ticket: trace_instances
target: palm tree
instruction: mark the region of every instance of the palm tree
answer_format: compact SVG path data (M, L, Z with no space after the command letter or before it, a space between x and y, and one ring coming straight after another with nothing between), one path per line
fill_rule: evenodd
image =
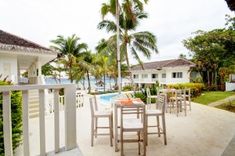
M128 54L130 53L139 63L139 64L143 64L140 58L139 53L143 54L145 57L150 58L152 53L152 51L157 53L156 38L153 34L147 31L137 32L133 33L138 25L140 20L146 18L147 18L147 14L143 11L143 3L139 0L124 0L124 1L121 6L119 19L120 19L119 25L120 31L120 40L121 42L120 47L121 55L125 55L125 58L129 72L130 74L130 66ZM110 32L115 33L117 28L116 27L115 22L111 20L104 20L98 24L98 29L106 29L107 32ZM116 0L109 0L111 1L107 4L103 4L101 9L101 13L104 18L108 13L110 13L114 16L115 12L113 8L115 6L114 1ZM114 38L115 38L116 34L114 34L114 35L110 37L108 42L111 43ZM148 1L144 1L145 3ZM110 46L113 47L113 45ZM109 46L111 45L106 45ZM132 81L132 76L131 79Z
M82 70L85 74L86 72L86 76L88 81L88 93L92 92L91 91L90 75L91 71L92 73L93 67L93 56L91 52L92 51L85 51L82 56L78 58L78 65L81 71Z
M59 35L56 39L51 41L54 45L51 47L60 52L61 52L60 58L64 57L63 61L62 61L65 67L69 77L71 84L75 78L73 70L76 65L77 61L76 57L81 57L86 50L87 48L87 44L83 43L79 43L77 42L81 39L75 35L75 34L70 37L66 38L62 37L64 36Z
M105 93L106 76L108 73L108 69L109 65L108 62L109 64L108 60L109 61L108 57L104 55L101 53L97 53L97 54L94 60L93 61L96 65L96 69L100 75L101 73L103 77L104 87L104 91Z

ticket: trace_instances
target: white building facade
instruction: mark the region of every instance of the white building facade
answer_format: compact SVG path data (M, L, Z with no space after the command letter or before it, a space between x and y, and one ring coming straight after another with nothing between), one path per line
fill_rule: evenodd
M43 83L43 79L41 73L41 68L43 65L57 57L57 52L52 51L49 49L41 46L33 42L29 41L17 36L11 34L4 31L0 30L0 80L6 79L4 80L10 81L14 84L19 84L23 83L21 78L21 74L24 70L28 72L28 82L26 83L33 84L41 84Z
M194 66L194 63L191 62L185 59L175 59L173 60L169 60L152 62L143 64L143 68L139 65L133 66L131 71L133 80L135 84L141 85L142 84L153 84L157 82L160 84L168 84L183 83L190 82L190 68Z

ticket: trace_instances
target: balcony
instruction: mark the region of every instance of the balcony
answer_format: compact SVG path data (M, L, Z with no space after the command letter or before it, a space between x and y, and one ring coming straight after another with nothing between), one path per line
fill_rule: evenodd
M10 156L13 155L11 139L11 122L10 113L11 115L10 105L9 92L13 90L21 90L23 94L23 144L16 154L25 156L32 155L46 155L71 156L76 155L95 156L110 155L117 156L121 154L115 151L114 147L109 147L109 140L108 136L99 137L95 140L94 147L90 147L90 109L88 99L89 95L86 95L84 99L84 106L81 108L76 108L76 102L75 94L76 88L72 85L31 85L29 86L6 86L0 87L0 92L3 92L4 96L3 113L4 121L4 140L6 156ZM154 135L149 135L149 143L147 149L147 156L158 155L162 155L166 156L177 155L186 156L195 154L200 156L209 155L222 155L230 141L235 135L235 114L206 106L193 103L192 106L192 110L186 117L183 115L178 117L174 114L166 113L166 120L168 145L164 146L162 137ZM27 108L28 91L34 89L39 90L40 98L40 113L38 118L30 119L28 117L28 106ZM53 89L55 98L54 113L47 115L44 114L44 101L46 98L44 95L44 89ZM63 88L65 89L65 110L59 111L58 89ZM135 155L138 153L133 149L137 149L137 144L131 144L125 147L126 155ZM149 120L150 124L155 123L155 118ZM99 121L105 125L106 121Z
M23 111L22 115L23 121L23 146L21 154L25 156L34 155L37 150L34 146L39 147L39 152L38 154L42 156L48 154L48 148L47 144L53 142L54 146L51 153L57 153L61 151L68 151L77 148L76 129L76 87L71 84L67 85L35 85L13 86L1 86L0 90L3 94L3 120L4 146L6 156L13 156L12 144L11 111L11 102L10 97L11 91L22 91L22 106ZM39 118L29 120L29 115L28 98L30 90L39 90ZM46 99L45 94L45 89L50 89L54 90L54 107L53 120L49 120L50 116L45 116L45 101ZM64 114L60 113L59 108L59 89L63 88L64 90L65 97ZM31 140L35 135L31 137L30 134L34 134L38 134L38 139ZM46 129L46 122L51 121L47 127ZM48 137L48 131L51 131L50 137ZM30 127L33 127L33 131L30 132ZM63 147L60 145L63 139ZM60 137L62 133L63 138ZM53 138L54 142L50 139Z

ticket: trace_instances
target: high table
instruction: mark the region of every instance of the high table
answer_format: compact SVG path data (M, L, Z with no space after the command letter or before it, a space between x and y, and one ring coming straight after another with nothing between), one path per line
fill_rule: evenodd
M118 110L119 108L127 106L129 108L131 108L133 105L133 108L138 105L145 105L144 102L139 99L128 99L131 100L132 104L129 104L127 105L123 103L122 102L123 99L118 99L116 100L115 100L113 104L114 104L114 108L113 106L114 110L113 109L114 113L114 139L115 151L117 152L119 151L118 147L118 143L120 140L118 136L118 127L119 129L118 122Z

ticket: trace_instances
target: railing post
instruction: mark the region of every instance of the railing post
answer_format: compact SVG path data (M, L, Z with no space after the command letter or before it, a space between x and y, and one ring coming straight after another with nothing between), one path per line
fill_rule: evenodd
M77 147L76 138L76 86L74 85L69 85L64 88L65 100L65 136L65 146L66 150L69 150Z
M25 91L22 91L23 104L22 108L23 106L23 115L22 113L23 117L23 140L24 156L28 156L30 155L29 148L29 117L28 113L29 115L28 110L28 90L23 90Z
M46 150L45 143L46 145L45 136L45 93L44 89L40 89L39 92L39 120L40 136L40 156L45 156L46 154Z
M7 92L3 92L3 125L4 141L4 148L5 156L13 156L12 143L12 132L11 115L11 98L10 93L8 90Z
M54 127L55 139L55 151L56 153L59 152L60 140L60 133L59 118L59 91L60 90L56 89L54 91L54 121L55 129Z

